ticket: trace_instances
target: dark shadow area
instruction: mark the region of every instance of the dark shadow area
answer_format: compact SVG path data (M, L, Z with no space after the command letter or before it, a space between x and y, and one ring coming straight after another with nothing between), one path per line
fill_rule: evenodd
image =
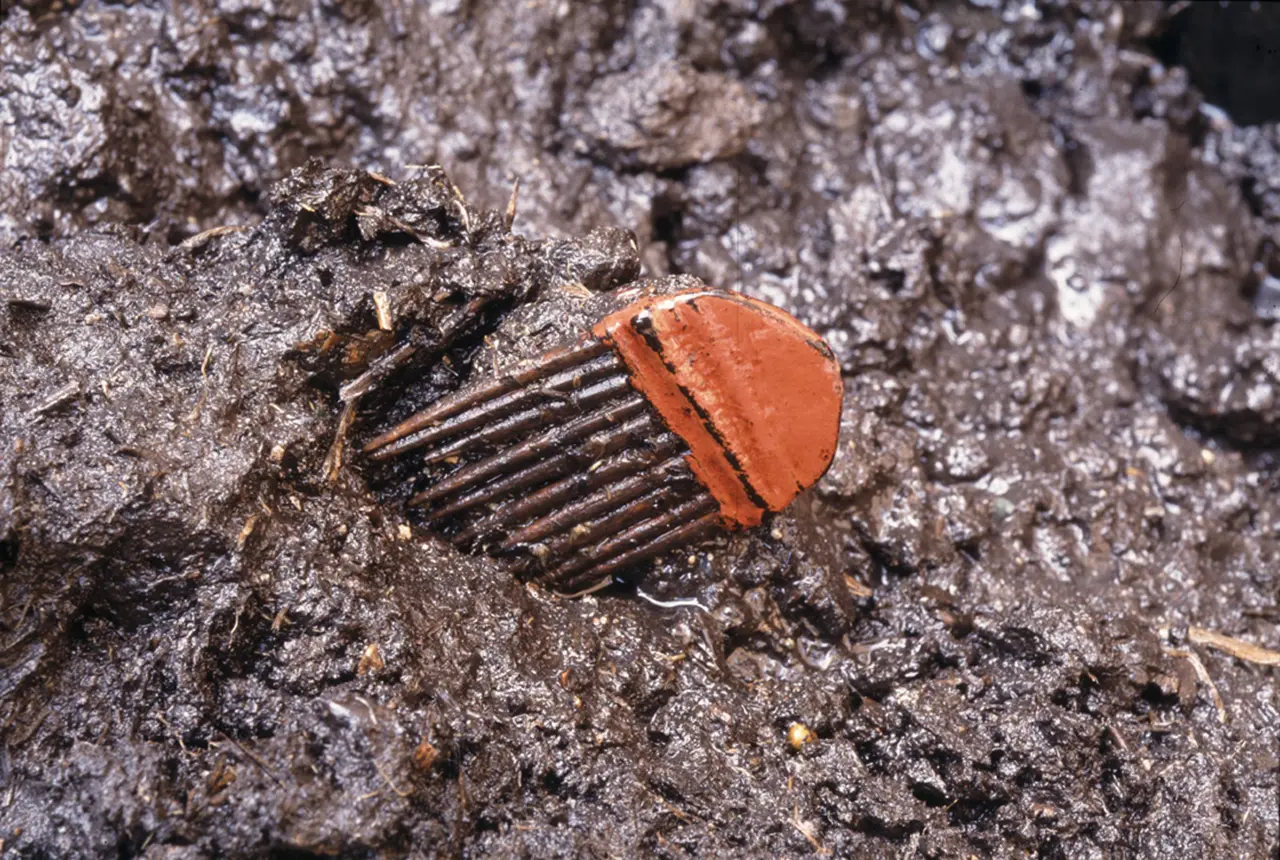
M1150 46L1164 65L1186 67L1193 85L1200 89L1209 103L1223 108L1238 125L1257 125L1280 119L1280 29L1280 4L1244 2L1195 2L1171 5L1181 7L1166 30Z

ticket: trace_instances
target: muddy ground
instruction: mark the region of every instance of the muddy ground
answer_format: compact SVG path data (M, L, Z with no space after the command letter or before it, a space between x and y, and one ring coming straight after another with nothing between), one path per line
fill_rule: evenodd
M0 802L0 857L588 856L1277 857L1280 708L1275 652L1280 649L1280 138L1274 99L1220 81L1266 82L1262 37L1278 20L1266 7L1230 25L1156 4L660 2L136 2L7 2L0 23ZM352 450L389 421L477 375L572 336L613 289L640 276L689 275L778 303L827 336L847 375L841 451L821 485L765 527L662 562L632 584L573 601L521 583L500 562L458 554L403 513L404 480L370 470ZM404 341L417 343L414 363L365 396L340 452L338 388ZM379 332L374 293L387 295L394 330ZM513 231L504 216L515 179L521 182ZM1195 82L1246 123L1205 104Z

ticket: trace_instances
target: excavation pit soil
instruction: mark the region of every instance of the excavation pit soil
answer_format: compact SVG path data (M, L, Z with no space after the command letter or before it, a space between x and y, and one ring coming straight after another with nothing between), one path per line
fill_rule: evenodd
M1164 56L1170 9L1153 3L883 7L879 4L324 3L317 6L151 2L22 2L0 17L0 628L0 856L26 857L744 856L1275 857L1278 848L1280 581L1280 137L1274 116L1233 127ZM827 339L843 371L844 403L836 461L817 487L763 524L638 571L638 581L574 600L522 582L497 560L462 553L424 528L402 504L423 480L410 463L368 464L359 447L431 400L511 363L567 343L620 304L636 279L663 291L714 283L781 306Z

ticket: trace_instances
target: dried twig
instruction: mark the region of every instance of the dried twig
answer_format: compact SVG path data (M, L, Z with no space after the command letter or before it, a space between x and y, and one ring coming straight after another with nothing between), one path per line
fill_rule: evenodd
M218 734L233 745L253 763L278 786L284 787L281 781L274 773L258 756L251 752L239 742L224 732L219 731Z
M801 820L798 813L798 804L793 806L793 813L790 822L794 828L802 834L811 845L816 853L822 856L827 856L832 853L831 849L824 847L812 832L811 827L808 823Z
M402 798L406 798L413 794L413 787L406 791L401 789L395 785L383 768L375 756L373 762L378 773L387 784L396 794Z
M210 228L183 241L177 246L177 250L193 250L206 244L212 239L224 235L246 231L250 227L239 225L226 225Z
M346 402L340 418L338 427L324 462L323 472L326 480L332 482L337 480L342 464L342 458L346 437L355 417L358 398Z
M511 194L506 209L504 216L504 226L505 232L510 232L512 228L516 214L520 184L520 179L518 176L514 182Z
M258 519L259 514L255 513L248 517L237 537L237 549L243 549L254 530Z
M1223 651L1239 659L1265 666L1280 666L1280 652L1265 648L1200 627L1189 627L1188 638L1192 643Z
M31 417L39 417L64 405L68 404L81 394L81 389L78 382L74 381L57 390L31 412Z
M389 297L385 291L374 291L373 298L379 328L384 331L391 331L393 327L393 320Z
M1218 712L1219 722L1225 724L1227 720L1227 714L1224 702L1222 698L1203 664L1195 653L1189 649L1165 648L1164 652L1169 655L1186 659L1194 669L1200 681L1208 687Z

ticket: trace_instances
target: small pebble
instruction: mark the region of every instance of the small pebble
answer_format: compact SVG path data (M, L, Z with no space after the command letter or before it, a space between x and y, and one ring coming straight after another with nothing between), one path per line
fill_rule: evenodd
M961 481L973 481L990 471L991 464L984 448L977 440L969 437L962 437L952 441L944 449L941 457L947 476L954 480Z
M414 752L414 761L418 768L424 771L430 770L439 758L439 750L427 740L423 739Z
M791 724L787 734L788 740L793 749L798 751L807 745L816 741L818 737L806 726L801 722L796 722Z

